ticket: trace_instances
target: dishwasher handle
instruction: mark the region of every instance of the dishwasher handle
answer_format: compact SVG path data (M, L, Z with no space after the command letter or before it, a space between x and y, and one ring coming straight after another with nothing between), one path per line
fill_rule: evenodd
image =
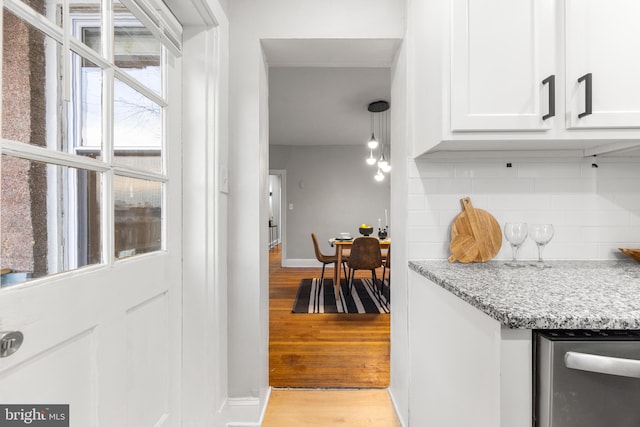
M636 378L640 378L640 360L611 357L570 351L565 353L564 362L567 368L605 374Z

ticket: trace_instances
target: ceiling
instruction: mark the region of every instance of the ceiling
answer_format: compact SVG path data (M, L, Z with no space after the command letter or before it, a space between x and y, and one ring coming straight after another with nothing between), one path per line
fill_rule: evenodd
M270 143L280 145L352 145L365 144L370 136L370 114L367 109L368 103L379 100L390 101L391 64L401 41L396 39L351 39L275 40L262 40L263 48L269 68L269 97Z

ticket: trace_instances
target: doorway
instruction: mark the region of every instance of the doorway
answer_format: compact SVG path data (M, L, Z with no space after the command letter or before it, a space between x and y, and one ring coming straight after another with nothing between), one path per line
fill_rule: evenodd
M282 170L283 171L270 171L269 180L269 248L273 249L282 243L282 227L283 223L282 218L283 207L282 190L286 171Z
M387 388L390 381L390 316L382 314L292 314L291 311L301 279L320 277L320 265L315 258L310 233L317 234L324 254L336 250L329 246L328 239L344 231L357 235L360 223L385 226L390 210L390 177L384 182L374 181L375 170L364 161L371 154L366 144L370 136L370 114L367 109L368 103L381 99L390 100L391 68L274 67L269 69L269 156L271 169L286 171L288 186L281 194L280 244L273 245L269 253L269 384L273 387L330 387ZM283 98L290 104L297 96L307 104L297 104L293 111L282 107ZM332 277L333 271L329 265L324 277ZM351 111L345 125L345 108ZM270 191L270 204L275 194Z

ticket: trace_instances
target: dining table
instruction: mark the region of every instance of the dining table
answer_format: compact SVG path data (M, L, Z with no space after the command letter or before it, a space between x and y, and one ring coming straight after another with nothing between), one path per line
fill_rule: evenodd
M334 275L333 279L336 302L337 304L340 300L340 273L343 257L343 251L346 249L350 249L354 242L355 238L343 239L345 238L331 238L329 241L330 245L336 247L336 255L337 259L335 268L334 269ZM381 249L386 249L390 247L391 239L387 238L388 239L379 239Z

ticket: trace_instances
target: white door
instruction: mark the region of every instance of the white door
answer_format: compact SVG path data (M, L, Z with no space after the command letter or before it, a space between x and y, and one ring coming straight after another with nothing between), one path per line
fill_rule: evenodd
M640 51L640 2L633 0L617 0L613 2L604 0L566 0L566 93L569 128L640 128L640 60L636 52ZM591 100L586 99L589 92Z
M549 94L553 94L552 80L556 74L555 5L553 0L453 0L451 30L451 131L543 131L553 126L553 107Z
M25 339L14 353L0 359L0 426L6 417L63 416L71 426L179 426L181 418L180 391L181 342L181 186L179 106L180 59L179 52L179 26L161 12L151 20L132 0L98 2L69 0L34 10L18 0L4 0L2 93L1 236L0 259L4 270L0 299L0 331L20 331ZM161 2L155 3L156 10L162 11ZM52 405L69 405L66 410Z

